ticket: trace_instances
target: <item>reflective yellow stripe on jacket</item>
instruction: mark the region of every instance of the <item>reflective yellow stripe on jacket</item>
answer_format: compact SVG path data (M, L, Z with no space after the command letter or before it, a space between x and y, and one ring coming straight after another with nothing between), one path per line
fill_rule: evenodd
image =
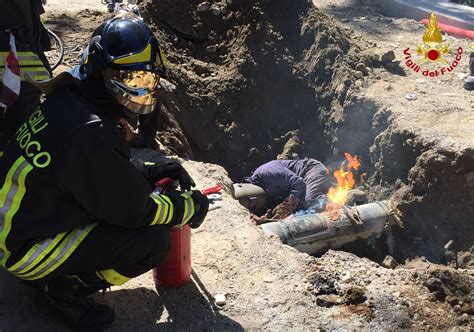
M97 224L92 224L82 228L78 228L71 231L59 234L53 238L44 240L36 244L29 250L25 256L7 270L23 279L30 280L36 280L52 272L68 258L87 235ZM6 246L6 240L11 229L13 218L21 207L21 203L26 192L26 179L33 167L25 158L21 156L15 162L7 173L3 186L0 192L0 263L3 267L10 256L10 252Z
M189 191L180 195L184 198L185 198L184 203L184 212L183 217L182 224L186 224L191 218L194 215L195 211L194 202L191 196L193 192Z
M70 256L83 240L97 224L95 223L85 227L77 228L72 231L59 234L52 239L43 240L32 247L26 255L17 263L8 269L9 271L18 277L27 280L34 280L39 279L51 273L57 268Z
M167 195L153 194L151 196L157 205L157 210L154 219L150 225L161 224L169 224L173 217L174 209L173 204ZM191 219L195 212L195 205L193 200L191 196L193 192L189 191L180 195L184 198L184 209L183 218L180 224L183 225L187 223Z
M50 78L49 74L40 58L36 54L32 52L17 52L18 59L20 67L20 76L21 80L25 80L27 72L34 80L45 80ZM3 76L4 70L4 64L8 55L8 52L0 52L0 80Z
M109 269L107 270L97 271L96 274L99 278L107 282L112 285L118 286L122 285L131 279L131 278L124 276L115 270L113 269Z
M4 183L0 193L0 264L4 267L6 261L10 255L10 253L6 247L6 239L10 231L13 218L19 209L26 190L25 185L25 181L28 174L34 167L23 157L19 157L12 166L8 172Z
M169 224L172 219L174 211L173 205L171 201L167 196L158 194L152 194L151 196L157 205L157 210L154 219L150 225L161 224Z

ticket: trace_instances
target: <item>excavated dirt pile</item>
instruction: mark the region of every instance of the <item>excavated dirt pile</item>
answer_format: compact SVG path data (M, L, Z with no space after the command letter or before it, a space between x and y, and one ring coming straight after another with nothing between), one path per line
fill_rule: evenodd
M147 5L147 17L155 26L170 60L171 79L178 87L167 106L169 121L179 120L179 132L169 130L163 142L180 154L224 165L234 179L238 179L262 163L277 157L302 157L306 155L325 160L332 154L333 142L330 136L331 127L344 117L342 105L351 94L356 66L365 67L376 63L375 57L367 54L330 19L315 8L310 1L246 1L242 0L211 2L183 0L166 0Z

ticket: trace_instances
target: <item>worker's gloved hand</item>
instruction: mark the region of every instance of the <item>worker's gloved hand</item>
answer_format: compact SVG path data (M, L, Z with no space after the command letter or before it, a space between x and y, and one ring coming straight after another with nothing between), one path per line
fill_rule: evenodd
M191 177L186 170L182 167L180 163L176 161L166 161L161 163L151 164L145 164L147 176L148 181L153 185L158 181L164 178L171 178L178 181L182 191L189 191L191 187L195 187L195 183Z
M250 219L253 224L258 226L259 225L266 223L272 222L273 220L265 215L264 215L260 217L256 215L251 213L250 218Z
M284 219L287 217L296 210L300 200L295 196L293 195L289 195L284 201L274 208L271 214L272 215L272 219L279 220Z
M209 208L209 202L208 198L199 191L197 190L193 190L192 193L191 198L192 198L194 202L194 206L195 210L194 214L188 222L189 226L192 228L198 228L203 222L208 212Z

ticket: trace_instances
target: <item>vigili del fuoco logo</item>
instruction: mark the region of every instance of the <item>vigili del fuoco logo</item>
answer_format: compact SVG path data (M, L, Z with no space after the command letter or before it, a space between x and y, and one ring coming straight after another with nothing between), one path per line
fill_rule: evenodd
M439 30L439 27L436 15L432 12L426 30L423 36L423 44L418 45L416 52L417 56L416 61L412 56L410 48L404 49L405 65L416 73L419 73L426 77L436 77L443 76L453 71L459 64L462 58L463 52L463 48L459 46L456 50L451 50L450 46L447 42L443 42L443 38Z

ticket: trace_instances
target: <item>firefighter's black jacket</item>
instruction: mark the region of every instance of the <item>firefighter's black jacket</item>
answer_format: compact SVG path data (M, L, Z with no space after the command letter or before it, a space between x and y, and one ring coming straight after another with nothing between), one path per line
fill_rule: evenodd
M0 197L1 212L0 219L0 226L10 228L0 240L11 254L7 266L18 260L33 244L62 232L97 222L104 222L125 227L140 227L152 224L165 224L170 226L182 223L186 200L179 195L154 195L150 196L152 189L148 181L130 162L129 149L121 133L114 122L102 114L112 114L102 106L98 106L85 99L73 85L62 88L48 97L30 118L19 128L0 161L0 181L4 183ZM17 167L23 161L28 170L23 171ZM26 177L21 178L23 173L28 173ZM2 195L7 197L2 200Z

